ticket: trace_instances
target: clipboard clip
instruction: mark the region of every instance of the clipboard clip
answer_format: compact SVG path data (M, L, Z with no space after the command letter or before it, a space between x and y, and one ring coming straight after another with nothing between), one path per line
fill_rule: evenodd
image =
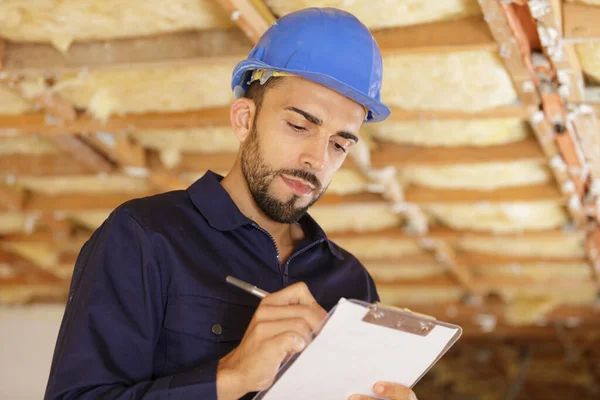
M386 307L376 303L369 305L367 314L363 317L362 321L404 332L421 336L427 336L435 326L435 318L406 309Z

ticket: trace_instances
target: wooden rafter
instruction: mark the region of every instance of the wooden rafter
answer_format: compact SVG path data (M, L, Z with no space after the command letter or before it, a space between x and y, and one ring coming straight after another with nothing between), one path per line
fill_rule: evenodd
M0 136L29 135L53 136L77 133L116 132L128 132L158 129L183 129L218 126L230 126L229 107L211 108L188 112L131 114L123 116L114 116L104 123L87 116L80 116L76 121L57 124L49 123L42 114L29 114L14 116L0 116ZM472 119L507 118L527 118L529 114L526 108L519 106L507 106L494 109L475 112L432 110L406 110L392 107L392 114L389 120L397 122L423 120L449 120Z
M498 49L498 45L490 33L486 23L480 16L474 16L457 20L436 22L404 27L392 28L374 31L373 35L382 51L382 56L411 53L436 53L480 50L485 51L494 51Z
M261 1L241 0L217 0L223 8L230 16L231 18L251 41L256 44L264 32L276 21L275 17Z
M83 140L80 137L72 135L64 135L62 136L54 137L52 140L60 149L69 154L78 161L96 172L101 172L108 173L114 171L114 165L109 162L104 156L92 148Z
M0 205L10 211L15 211L22 210L24 206L25 202L25 193L17 188L12 188L5 185L0 185Z
M563 7L564 35L565 39L576 41L583 39L600 39L600 26L598 22L600 19L600 7L592 5L567 2L564 2Z
M479 202L492 203L522 203L546 201L552 201L560 204L563 200L562 195L554 185L538 185L504 189L492 191L452 190L433 189L415 186L409 188L406 192L406 200L411 203L422 205L470 204ZM150 192L128 193L86 194L80 193L67 193L56 195L48 195L37 193L32 194L28 199L24 209L28 211L50 212L57 211L96 210L105 210L112 209L133 198L147 196L157 192L151 191ZM363 192L357 194L345 195L327 194L322 197L318 204L323 205L378 204L386 204L380 194ZM185 187L178 187L176 189L184 189Z
M379 168L390 165L400 168L411 166L433 166L524 161L542 164L546 163L546 156L535 139L530 138L525 140L504 145L481 147L462 146L458 147L427 147L397 144L388 142L378 142L377 148L371 152L371 162L374 167ZM74 160L62 154L54 154L24 155L7 155L0 159L0 176L13 175L20 176L73 175L85 175L89 169L72 165ZM124 135L101 134L103 136L89 135L83 139L104 152L106 156L119 165L128 167L149 168L150 172L162 169L162 163L157 152L153 151L146 152L140 145L132 142ZM182 152L180 161L176 168L177 172L202 172L209 169L221 171L227 170L233 165L236 153L198 153ZM354 168L354 162L350 159L344 164L344 168Z

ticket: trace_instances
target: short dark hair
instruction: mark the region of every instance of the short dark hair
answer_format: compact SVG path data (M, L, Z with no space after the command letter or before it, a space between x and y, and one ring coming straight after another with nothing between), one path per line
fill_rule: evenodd
M271 76L263 85L258 80L251 83L248 88L244 96L246 98L253 100L256 106L257 111L257 115L262 105L266 92L280 83L284 76Z

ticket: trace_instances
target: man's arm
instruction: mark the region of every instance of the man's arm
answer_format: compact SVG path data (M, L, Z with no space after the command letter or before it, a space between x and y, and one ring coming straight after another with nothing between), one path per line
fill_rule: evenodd
M184 374L152 380L154 351L160 334L164 309L160 270L150 240L143 227L123 209L117 209L95 233L82 249L75 266L68 302L59 333L51 368L45 399L158 399L168 395L180 399L217 399L216 383L217 363L202 366Z

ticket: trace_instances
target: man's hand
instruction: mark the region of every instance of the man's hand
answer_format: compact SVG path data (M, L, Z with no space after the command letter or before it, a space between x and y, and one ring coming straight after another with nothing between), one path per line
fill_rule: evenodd
M415 393L409 388L403 385L387 382L379 382L374 385L373 389L374 393L381 397L392 400L417 400ZM369 396L361 395L352 395L349 400L375 400L375 398Z
M237 399L247 393L266 389L270 386L282 362L290 356L301 351L308 344L304 341L326 316L325 310L320 307L304 283L297 283L275 293L269 295L262 300L253 317L239 346L219 361L217 372L217 394L219 400Z

